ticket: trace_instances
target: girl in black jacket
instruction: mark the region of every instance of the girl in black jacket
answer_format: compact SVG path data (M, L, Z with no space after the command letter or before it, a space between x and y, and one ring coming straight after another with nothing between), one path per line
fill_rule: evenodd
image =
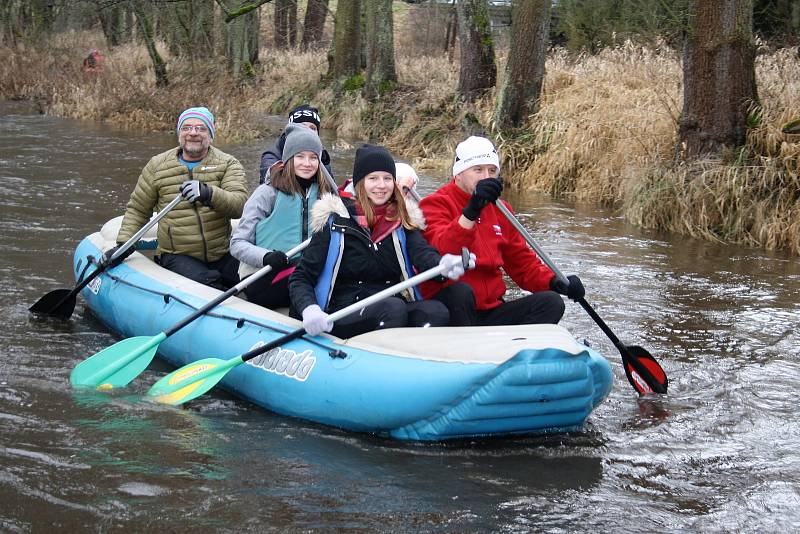
M449 313L445 305L435 300L423 301L416 287L385 299L332 324L327 315L440 264L448 266L444 276L454 280L464 273L461 257L453 255L440 256L423 238L420 230L424 223L419 207L408 203L396 184L394 160L387 150L379 146L365 145L357 149L353 172L356 195L352 200L326 195L315 204L312 213L313 237L289 283L293 317L302 318L304 327L309 334L316 335L324 331L345 338L378 329L412 326L443 326L448 324Z

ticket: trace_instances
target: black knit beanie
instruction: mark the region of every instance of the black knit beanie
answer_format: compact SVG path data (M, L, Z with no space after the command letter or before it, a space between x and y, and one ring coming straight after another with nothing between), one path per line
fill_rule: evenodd
M293 109L289 114L288 118L290 123L298 123L305 122L314 124L319 130L321 122L318 110L314 107L307 104L303 104Z
M384 148L376 145L364 144L356 150L353 171L353 187L368 174L377 171L384 171L389 173L396 178L396 169L394 160L390 153Z

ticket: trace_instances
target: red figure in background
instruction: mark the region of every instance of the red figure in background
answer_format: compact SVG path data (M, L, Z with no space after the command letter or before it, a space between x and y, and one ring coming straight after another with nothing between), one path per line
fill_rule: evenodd
M103 68L103 63L104 57L95 49L91 49L88 54L83 61L83 69L85 73L91 74L95 74L101 72Z

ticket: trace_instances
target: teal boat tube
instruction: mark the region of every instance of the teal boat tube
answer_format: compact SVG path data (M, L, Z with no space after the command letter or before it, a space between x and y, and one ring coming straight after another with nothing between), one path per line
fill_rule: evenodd
M580 430L592 412L607 396L613 384L609 362L594 350L576 341L566 329L557 325L518 325L502 327L435 328L406 328L375 331L345 340L326 334L299 338L249 361L228 373L219 385L235 395L275 413L313 421L353 431L373 433L398 439L426 441ZM194 282L158 266L142 253L134 253L122 264L99 275L81 291L89 310L120 336L151 336L164 331L220 294L217 290ZM285 310L268 310L234 296L159 344L157 356L177 368L208 357L230 359L303 326L286 315ZM116 218L78 244L74 257L74 272L78 280L92 269L91 261L115 244L120 218Z

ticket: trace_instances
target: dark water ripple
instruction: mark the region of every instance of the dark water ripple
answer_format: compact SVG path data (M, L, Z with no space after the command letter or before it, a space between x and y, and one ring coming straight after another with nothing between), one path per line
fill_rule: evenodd
M120 531L211 529L225 532L307 530L430 532L614 532L759 531L792 532L800 530L800 427L795 399L800 377L797 326L800 322L800 267L791 256L636 230L613 213L534 198L512 200L521 218L565 273L579 273L587 288L587 298L623 341L641 345L655 355L670 374L670 395L660 399L637 399L625 380L618 352L580 307L569 302L563 325L609 357L617 379L615 388L581 433L440 444L407 444L344 432L266 413L220 392L204 396L182 410L143 402L142 395L167 369L157 362L127 389L109 396L70 389L68 374L77 363L118 340L79 305L68 323L29 318L27 307L48 290L71 285L70 258L78 240L121 212L145 160L175 142L170 134L146 136L112 127L35 115L24 104L2 103L0 113L0 270L3 286L0 375L0 532L67 530ZM244 162L253 184L261 145L227 147ZM334 152L334 168L346 170L352 151ZM425 177L421 186L423 195L436 188L438 181Z

